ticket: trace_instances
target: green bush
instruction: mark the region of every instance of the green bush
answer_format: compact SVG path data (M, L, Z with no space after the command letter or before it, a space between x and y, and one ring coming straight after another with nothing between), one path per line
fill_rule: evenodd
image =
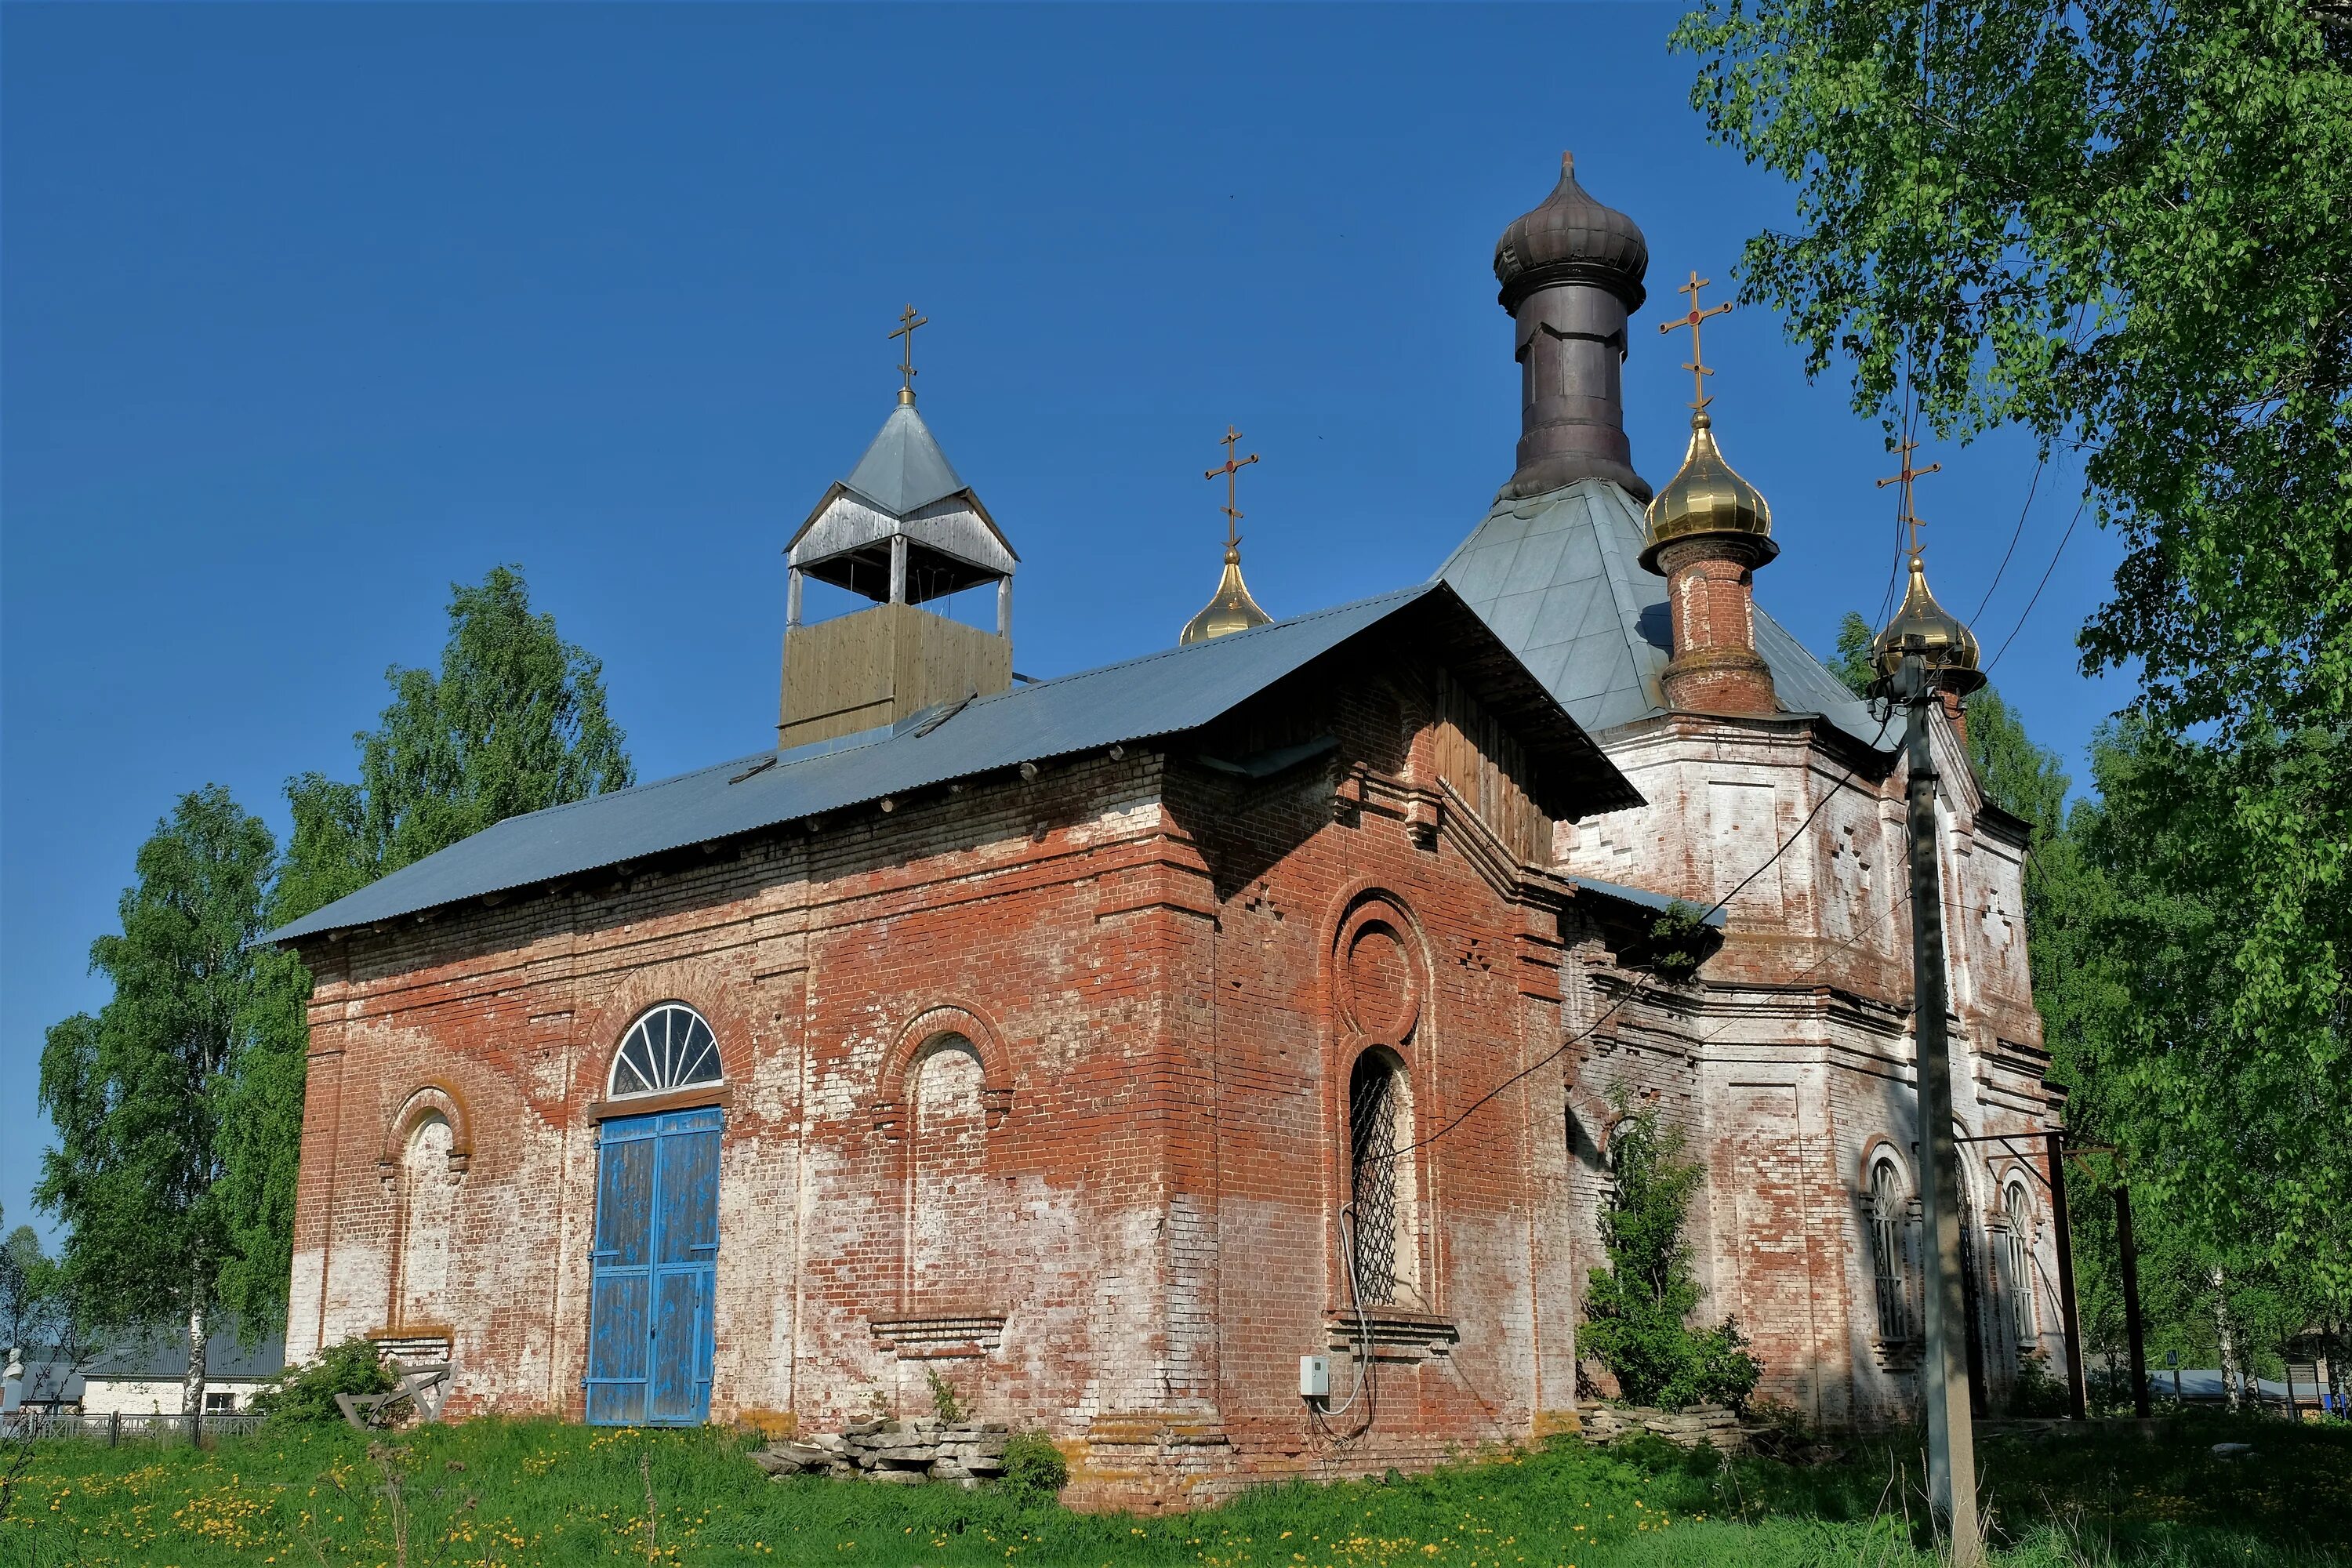
M2051 1416L2065 1415L2071 1406L2069 1384L2053 1374L2040 1353L2022 1356L2007 1401L2007 1414L2018 1416Z
M971 1412L955 1384L935 1369L926 1369L926 1377L936 1416L940 1420L950 1425L959 1425L968 1419Z
M1009 1491L1043 1500L1055 1498L1069 1480L1067 1464L1057 1447L1041 1431L1032 1430L1012 1434L1004 1454L1001 1485Z
M373 1343L353 1337L326 1350L303 1365L289 1367L255 1395L250 1407L273 1427L341 1422L342 1416L334 1396L338 1394L359 1395L388 1393L397 1386L398 1379L382 1362Z
M1627 1403L1675 1410L1706 1403L1742 1407L1761 1374L1734 1317L1711 1329L1693 1331L1686 1321L1701 1299L1684 1234L1688 1208L1704 1178L1699 1165L1685 1157L1683 1135L1662 1125L1654 1110L1630 1110L1621 1092L1617 1101L1621 1119L1610 1142L1616 1187L1601 1227L1610 1267L1593 1268L1587 1294L1581 1346L1613 1374Z

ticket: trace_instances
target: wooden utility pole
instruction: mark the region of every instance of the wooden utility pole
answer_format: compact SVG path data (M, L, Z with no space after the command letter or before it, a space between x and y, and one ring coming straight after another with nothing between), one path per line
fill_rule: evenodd
M1914 1013L1922 1163L1919 1186L1926 1236L1925 1304L1926 1356L1921 1368L1927 1417L1930 1504L1950 1536L1952 1568L1979 1568L1984 1556L1977 1513L1960 1225L1960 1189L1947 1037L1946 963L1936 805L1937 776L1932 751L1930 713L1942 704L1926 659L1914 653L1902 658L1896 693L1907 707L1909 870L1913 932Z
M2139 1420L2150 1419L2152 1413L2146 1365L2144 1336L2139 1297L2137 1251L2128 1187L2119 1181L2115 1188L2116 1210L2134 1414Z
M2087 1416L2086 1379L2072 1254L2071 1227L2063 1165L2065 1134L2063 1130L2051 1130L2045 1136L2059 1279L2062 1320L2066 1349L2070 1417L2079 1422Z

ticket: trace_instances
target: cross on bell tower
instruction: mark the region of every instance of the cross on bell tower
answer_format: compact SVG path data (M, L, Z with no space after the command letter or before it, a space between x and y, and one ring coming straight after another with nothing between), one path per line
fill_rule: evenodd
M919 373L912 363L912 346L916 329L928 324L928 318L918 315L910 301L905 307L899 319L900 326L887 336L889 341L903 340L902 358L898 367L902 374L902 386L898 395L900 405L911 405L916 401L912 387L913 377Z

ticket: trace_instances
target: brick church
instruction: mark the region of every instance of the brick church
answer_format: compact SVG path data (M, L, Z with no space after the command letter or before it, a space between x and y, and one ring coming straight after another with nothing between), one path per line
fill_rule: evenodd
M1753 600L1777 549L1768 504L1725 460L1700 399L1683 469L1656 492L1630 465L1618 387L1648 259L1638 226L1585 194L1565 164L1556 190L1506 230L1494 257L1523 394L1516 471L1427 581L1278 621L1255 605L1229 546L1223 583L1172 645L1123 663L1033 683L1012 675L1013 542L902 393L871 447L791 538L777 744L703 770L504 822L284 929L316 978L288 1350L295 1359L355 1334L454 1367L446 1412L546 1412L600 1424L684 1424L788 1414L813 1431L879 1411L928 1415L936 1373L985 1417L1045 1428L1071 1456L1076 1502L1175 1506L1259 1479L1375 1471L1569 1428L1611 1380L1577 1350L1618 1100L1644 1102L1686 1131L1708 1174L1690 1230L1709 1319L1737 1313L1765 1368L1761 1391L1829 1424L1880 1424L1915 1407L1921 1325L1904 779L1895 735ZM1956 700L1937 719L1955 1089L1965 1177L1971 1336L1979 1394L1998 1404L2029 1359L2063 1365L2044 1138L2059 1111L2029 994L2021 892L2026 831L1974 784ZM1654 972L1660 914L1676 900L1708 912L1695 975ZM1974 647L1929 596L1916 554L1904 616ZM938 600L994 588L993 626L938 613ZM871 605L804 621L810 578ZM1301 1396L1307 1355L1330 1357L1328 1397Z

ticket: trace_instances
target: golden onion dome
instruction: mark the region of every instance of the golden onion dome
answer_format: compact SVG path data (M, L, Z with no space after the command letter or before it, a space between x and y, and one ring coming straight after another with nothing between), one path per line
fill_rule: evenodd
M1778 544L1771 539L1769 506L1757 489L1729 467L1714 441L1709 416L1702 410L1693 415L1691 441L1681 468L1649 504L1646 535L1639 561L1645 570L1662 574L1657 556L1664 547L1679 540L1702 536L1734 536L1748 538L1756 552L1755 566L1767 563L1778 554Z
M1979 645L1967 626L1937 601L1927 586L1922 555L1915 549L1910 555L1908 584L1904 599L1891 621L1873 640L1873 661L1881 676L1893 680L1905 657L1918 654L1941 684L1966 693L1985 684L1985 678L1979 670Z
M1231 545L1226 548L1223 577L1210 603L1186 624L1180 636L1180 646L1203 641L1270 623L1274 618L1254 600L1242 576L1238 547Z

